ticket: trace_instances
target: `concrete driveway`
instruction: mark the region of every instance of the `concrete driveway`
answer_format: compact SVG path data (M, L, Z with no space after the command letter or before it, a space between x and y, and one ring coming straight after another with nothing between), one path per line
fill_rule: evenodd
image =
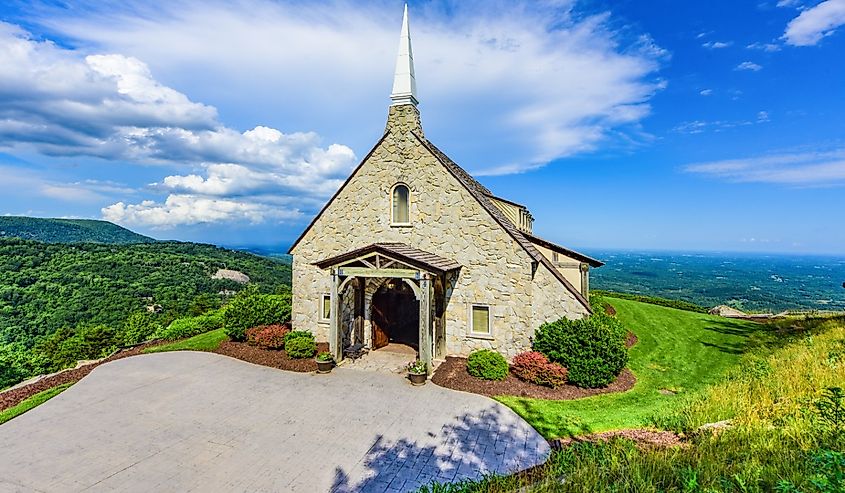
M415 389L398 375L339 368L329 375L299 374L262 367L210 353L182 352L145 355L119 360L98 367L89 376L48 402L0 427L0 492L15 491L274 491L410 491L433 480L446 481L477 477L486 472L514 472L543 462L549 453L548 445L527 423L502 405L481 396L452 391L431 384Z

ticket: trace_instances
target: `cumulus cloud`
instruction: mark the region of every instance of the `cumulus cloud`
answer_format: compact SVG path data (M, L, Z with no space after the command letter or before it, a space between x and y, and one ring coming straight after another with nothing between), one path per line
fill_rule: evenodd
M632 36L614 29L609 13L573 15L573 2L452 2L426 3L411 10L411 23L418 85L424 120L437 130L438 141L471 170L503 173L524 171L560 158L593 149L606 139L632 128L649 113L649 98L666 84L655 75L668 53L643 34ZM129 3L124 12L102 12L96 7L56 12L41 21L47 26L87 45L135 56L150 63L157 72L178 80L215 80L215 87L205 89L223 104L234 104L233 95L250 94L254 101L262 100L287 114L309 118L321 114L321 133L343 136L363 148L374 140L372 129L381 124L390 88L401 11L378 2L364 5L339 0L315 3L250 0L225 3L188 0L148 9L141 3ZM481 166L460 158L476 157L481 148L496 159Z
M756 63L749 61L745 61L736 66L735 70L742 71L760 71L763 67Z
M813 7L802 11L796 18L789 22L783 36L786 43L796 46L808 46L815 45L825 37L834 33L837 28L845 25L845 0L826 0Z
M113 54L85 56L47 41L37 41L21 28L0 22L0 83L0 148L27 149L54 156L94 156L109 160L166 164L176 168L189 166L207 174L172 175L153 187L172 194L161 204L143 203L136 205L117 204L103 209L104 217L124 223L160 226L239 220L258 221L299 217L298 209L279 211L259 194L297 195L309 198L324 197L334 191L356 160L352 149L336 143L323 148L316 133L285 133L262 125L241 133L220 123L214 107L191 101L187 96L154 80L148 66L136 58ZM38 188L42 195L67 200L87 200L127 194L127 189L90 181L58 185L47 182Z
M745 182L768 183L804 186L828 186L845 184L845 148L829 151L780 153L750 158L725 160L691 164L684 168L687 172L735 182Z
M116 203L102 209L102 215L107 220L119 223L134 224L141 224L155 228L168 228L176 226L203 223L246 221L255 225L270 220L289 220L299 218L302 214L298 211L273 207L259 202L206 197L197 195L171 194L162 204L151 200L145 200L137 204Z

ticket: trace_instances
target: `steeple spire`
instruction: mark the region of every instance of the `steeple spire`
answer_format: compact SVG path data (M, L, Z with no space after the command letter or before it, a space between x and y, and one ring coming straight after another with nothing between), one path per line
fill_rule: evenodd
M398 53L396 63L394 80L391 97L392 102L391 106L405 105L410 104L415 106L419 103L416 94L416 86L408 20L408 8L406 2L404 10L403 22L400 37Z

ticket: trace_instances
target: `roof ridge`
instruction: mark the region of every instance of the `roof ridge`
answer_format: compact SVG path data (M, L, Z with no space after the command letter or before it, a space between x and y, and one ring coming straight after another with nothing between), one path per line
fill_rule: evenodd
M441 162L484 208L513 238L535 261L542 265L569 290L583 306L592 314L592 310L588 301L554 266L531 242L512 222L505 217L499 208L494 205L489 197L494 194L476 180L468 173L426 138L422 138L412 131L410 132Z

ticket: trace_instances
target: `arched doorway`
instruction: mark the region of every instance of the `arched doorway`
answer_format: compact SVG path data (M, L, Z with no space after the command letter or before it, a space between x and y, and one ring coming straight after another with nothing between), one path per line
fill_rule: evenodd
M400 279L390 279L375 292L372 299L372 313L371 318L373 330L372 339L372 349L377 349L392 343L405 344L418 350L419 332L419 302L416 298L413 290L408 284Z

